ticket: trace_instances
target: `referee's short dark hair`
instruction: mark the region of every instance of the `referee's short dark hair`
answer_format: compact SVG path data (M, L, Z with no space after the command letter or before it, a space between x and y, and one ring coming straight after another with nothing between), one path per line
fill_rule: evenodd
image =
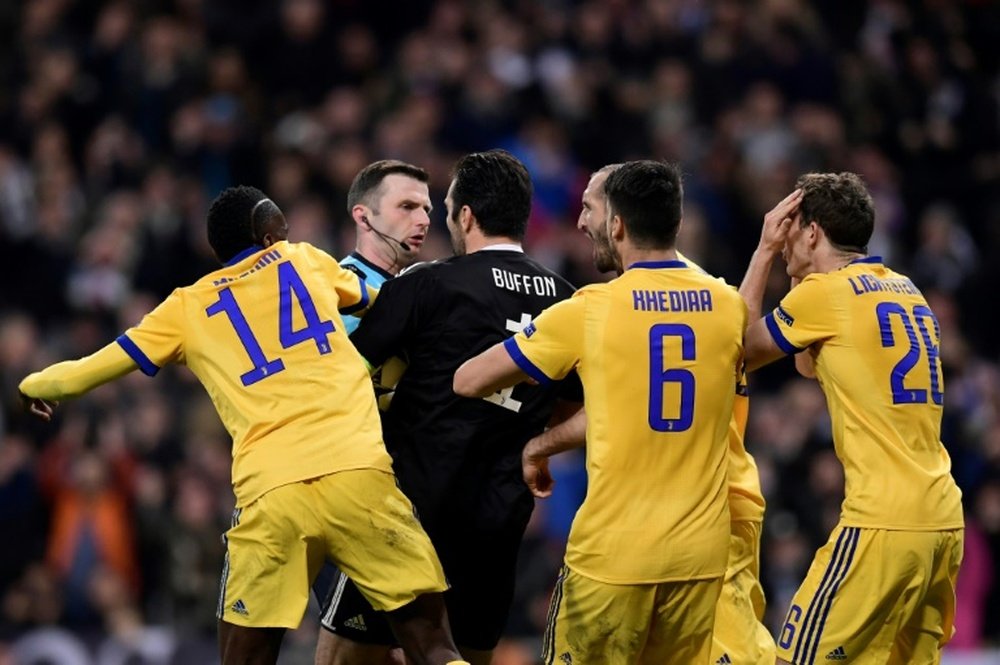
M610 173L605 183L605 192L608 199L609 215L617 215L621 218L630 239L636 247L648 249L671 249L675 243L682 215L683 192L679 167L668 162L649 160L639 160L625 163Z
M429 173L422 168L399 160L388 159L376 161L366 166L355 176L347 195L347 211L350 213L354 206L361 203L375 210L380 189L385 178L390 175L397 174L405 175L425 184L429 181Z
M485 236L503 236L521 240L525 234L531 209L532 183L526 167L515 157L507 151L495 149L483 152L469 154L459 159L454 170L454 186L452 190L453 213L456 217L463 206L469 206Z
M221 192L211 204L207 215L207 231L209 243L221 263L227 263L233 256L255 244L261 228L275 213L280 215L281 211L261 190L250 186L229 187ZM267 200L265 204L258 206L259 202Z

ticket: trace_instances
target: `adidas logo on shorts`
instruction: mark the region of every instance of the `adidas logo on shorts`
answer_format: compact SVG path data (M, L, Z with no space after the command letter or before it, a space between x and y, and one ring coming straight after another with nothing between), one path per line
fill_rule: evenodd
M359 614L344 621L344 626L350 628L360 631L366 631L367 629L363 616Z
M249 616L249 612L243 601L240 599L238 599L231 608L232 611L243 616Z
M826 655L826 660L833 660L837 661L842 660L846 660L847 656L843 646L839 646Z
M732 665L732 661L728 654L724 653L720 658L715 661L715 665Z
M565 652L559 656L559 660L561 661L566 665L572 665L573 660L571 655L569 652Z

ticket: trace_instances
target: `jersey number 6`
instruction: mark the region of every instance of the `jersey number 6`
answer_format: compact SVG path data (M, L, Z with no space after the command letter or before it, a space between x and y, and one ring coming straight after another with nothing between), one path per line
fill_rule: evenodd
M277 265L279 293L279 338L282 348L286 349L309 340L315 341L319 354L329 354L331 349L328 336L336 331L332 320L320 320L310 294L291 262L286 261ZM208 317L225 312L254 367L240 376L243 386L249 386L286 369L281 358L268 360L251 329L230 288L219 290L219 299L205 309ZM298 301L306 326L297 330L293 329L292 318L292 297Z
M664 339L671 337L679 337L681 344L681 359L687 361L695 360L695 333L687 324L655 324L649 331L649 344L650 362L648 424L656 432L681 432L690 429L693 420L695 397L695 377L688 369L665 368L664 351ZM669 383L677 383L680 389L680 401L679 418L665 418L663 414L664 386Z

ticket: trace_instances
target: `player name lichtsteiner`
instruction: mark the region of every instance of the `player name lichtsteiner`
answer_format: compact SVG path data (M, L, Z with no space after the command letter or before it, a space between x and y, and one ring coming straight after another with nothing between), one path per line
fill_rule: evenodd
M705 289L691 289L687 290L632 290L634 309L640 311L685 312L712 311L713 307L711 291Z
M494 267L492 273L495 285L500 288L520 293L548 296L557 296L555 278L549 276L529 275L512 272Z
M883 291L907 294L919 294L920 292L910 279L906 278L892 278L882 279L869 275L863 274L848 278L855 294L860 295L872 292L883 292Z

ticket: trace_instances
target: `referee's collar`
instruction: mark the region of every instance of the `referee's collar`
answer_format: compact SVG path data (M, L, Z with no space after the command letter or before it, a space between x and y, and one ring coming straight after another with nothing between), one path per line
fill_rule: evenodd
M512 243L499 243L485 246L480 248L479 251L514 251L523 253L523 249L520 244Z

